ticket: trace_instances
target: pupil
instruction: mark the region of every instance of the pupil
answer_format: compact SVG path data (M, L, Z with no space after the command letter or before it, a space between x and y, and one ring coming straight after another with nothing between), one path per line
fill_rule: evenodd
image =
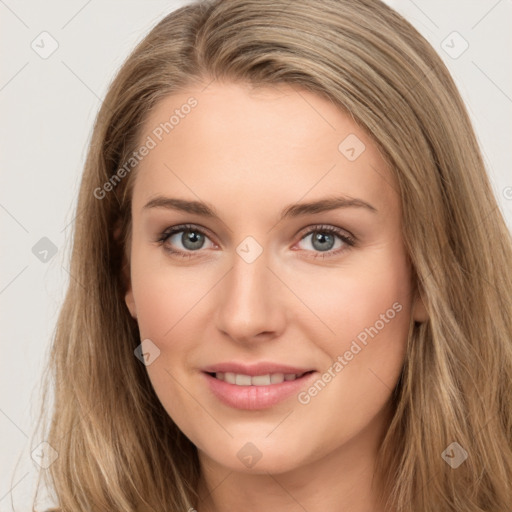
M329 250L333 247L334 239L333 235L317 232L313 238L313 246L321 251L324 251ZM324 243L330 239L330 244L328 243L329 247L325 247L325 245L321 245ZM316 246L316 242L320 242L320 246Z
M196 232L188 230L183 233L182 240L183 245L189 249L197 249L201 247L203 241L202 239L202 235Z

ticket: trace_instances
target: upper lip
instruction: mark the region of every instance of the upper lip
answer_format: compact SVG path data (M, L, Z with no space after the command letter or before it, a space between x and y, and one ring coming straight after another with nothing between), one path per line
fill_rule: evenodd
M276 373L291 374L297 374L299 375L313 370L314 369L305 367L301 368L272 362L260 362L251 364L247 364L234 362L224 362L205 367L201 370L208 373L227 372L252 376Z

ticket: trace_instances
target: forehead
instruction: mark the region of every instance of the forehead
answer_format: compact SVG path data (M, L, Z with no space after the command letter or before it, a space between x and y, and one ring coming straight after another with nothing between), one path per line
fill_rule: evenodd
M140 208L142 202L152 195L178 191L188 196L219 196L220 189L235 194L247 204L261 202L260 194L265 194L268 201L272 198L286 202L337 192L356 197L364 196L369 201L390 208L396 207L397 198L392 174L373 140L351 117L329 100L309 91L285 84L274 87L253 88L247 84L213 82L207 87L192 87L166 97L156 104L145 121L140 142L152 146L137 166L133 200Z

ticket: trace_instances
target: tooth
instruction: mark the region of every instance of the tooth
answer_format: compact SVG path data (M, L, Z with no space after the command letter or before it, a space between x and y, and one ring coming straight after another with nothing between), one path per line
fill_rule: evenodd
M270 374L266 374L268 375L253 376L252 379L252 385L260 386L265 385L270 385L271 383L271 378Z
M236 385L249 386L251 385L251 376L247 375L240 374L236 374L236 379L235 381Z
M270 378L271 384L275 384L282 383L284 380L284 374L282 373L274 373L276 374L271 374Z
M235 384L236 383L235 374L236 373L230 372L225 372L224 379L227 382L231 384Z
M219 380L232 384L243 386L263 386L282 383L284 381L293 381L304 374L288 374L278 373L262 375L252 376L241 374L237 374L233 372L216 372L215 377Z

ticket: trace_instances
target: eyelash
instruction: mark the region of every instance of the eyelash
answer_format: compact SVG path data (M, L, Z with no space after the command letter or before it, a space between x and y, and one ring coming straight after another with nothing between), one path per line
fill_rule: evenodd
M345 246L333 251L318 252L312 257L313 259L320 258L324 259L336 256L356 245L355 238L346 234L341 229L328 225L318 225L313 227L300 238L301 241L308 236L314 233L324 233L333 234L337 236L344 242ZM164 245L169 238L175 234L185 231L193 231L209 238L208 234L198 226L191 224L184 224L168 228L160 234L156 241L169 253L177 257L187 259L193 257L194 253L200 251L186 251L176 250Z

